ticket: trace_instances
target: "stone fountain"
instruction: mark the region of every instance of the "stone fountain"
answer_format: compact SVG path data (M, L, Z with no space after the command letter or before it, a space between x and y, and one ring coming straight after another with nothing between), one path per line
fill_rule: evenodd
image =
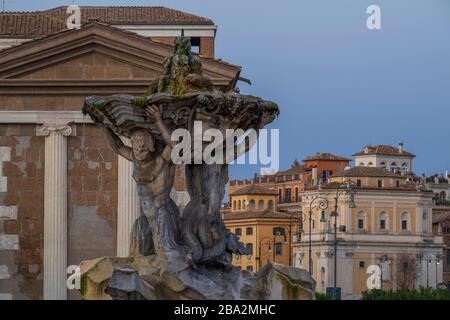
M81 263L81 294L84 299L314 299L314 282L308 273L302 269L269 263L256 274L231 265L232 255L244 255L249 254L237 236L226 229L221 217L220 209L228 177L228 164L239 156L248 151L252 144L248 139L226 139L231 129L258 130L274 120L279 112L277 104L253 96L241 95L237 89L225 93L214 90L212 82L203 74L200 58L191 54L190 38L180 37L175 41L174 54L165 61L165 74L151 84L146 96L138 97L123 95L104 97L93 96L86 99L83 112L90 115L96 124L102 127L113 149L119 154L135 164L133 177L136 181L143 214L136 221L132 229L130 254L128 258L106 257ZM170 197L176 163L185 165L186 184L191 199L181 213ZM207 154L208 144L201 138L208 133L215 132L215 149ZM120 137L130 138L131 147L125 145ZM180 133L181 141L172 141L175 132ZM219 154L223 154L222 161L217 161Z

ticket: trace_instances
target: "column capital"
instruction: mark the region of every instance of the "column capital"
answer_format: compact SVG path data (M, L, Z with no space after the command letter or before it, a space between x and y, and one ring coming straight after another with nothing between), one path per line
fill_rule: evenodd
M39 136L48 136L51 134L60 134L64 136L70 136L72 132L72 128L69 124L51 123L50 124L46 124L38 125L36 129L36 135Z

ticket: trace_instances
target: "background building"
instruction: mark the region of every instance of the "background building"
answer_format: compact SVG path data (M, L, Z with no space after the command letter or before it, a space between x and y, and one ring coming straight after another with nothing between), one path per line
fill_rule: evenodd
M406 177L380 168L358 166L335 174L329 179L329 183L316 187L306 188L303 194L303 213L308 212L309 204L316 197L323 197L328 200L329 206L323 213L318 210L313 211L312 238L312 275L317 280L317 291L325 292L326 288L334 286L334 219L333 215L336 193L343 182L350 181L357 185L355 199L356 207L350 207L350 196L344 193L338 200L337 205L338 218L337 223L337 286L342 289L342 298L351 299L360 297L361 292L368 290L367 281L368 277L367 268L371 265L379 265L382 271L382 285L385 290L394 290L404 287L434 286L442 280L442 265L435 262L443 256L442 238L432 236L432 192L427 188L408 181ZM294 243L294 260L296 266L308 268L309 257L308 246L309 223L305 223L303 227L304 232L300 242ZM434 261L431 267L429 260Z
M96 21L107 24L113 27L130 31L152 40L168 44L173 44L176 37L182 34L191 37L193 50L205 57L214 57L214 44L217 27L212 20L176 10L163 7L112 7L80 6L81 12L81 24ZM67 26L67 20L71 13L67 13L67 7L63 6L43 11L29 12L0 12L0 49L16 45L65 30Z
M244 243L250 253L248 256L242 256L234 255L232 263L235 265L247 270L256 272L269 262L274 262L287 265L292 265L292 242L294 238L294 234L298 232L299 218L294 214L291 213L287 214L266 209L264 210L251 210L236 212L226 213L223 218L226 226L229 230L240 237L240 241Z
M386 169L392 172L399 172L405 175L413 171L412 165L412 161L415 155L405 150L403 142L400 142L397 148L389 145L366 145L363 150L353 154L355 166L360 166L377 167Z

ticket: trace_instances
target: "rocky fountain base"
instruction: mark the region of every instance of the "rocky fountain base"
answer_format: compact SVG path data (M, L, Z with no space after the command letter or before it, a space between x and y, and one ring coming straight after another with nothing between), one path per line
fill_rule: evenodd
M171 300L175 299L186 300L237 300L241 299L260 300L309 300L314 299L314 281L305 270L273 263L266 264L257 274L230 265L224 268L200 266L196 267L188 266L153 255L145 257L131 257L127 258L105 257L81 263L81 290L83 299L94 300L155 300L164 299Z

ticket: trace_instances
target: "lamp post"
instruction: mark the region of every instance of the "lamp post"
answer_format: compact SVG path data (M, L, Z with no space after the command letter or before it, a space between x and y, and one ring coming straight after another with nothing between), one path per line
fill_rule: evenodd
M337 297L336 290L337 292L337 228L338 206L338 202L341 195L344 194L350 196L349 208L355 208L356 206L354 201L354 197L356 192L354 183L350 181L346 181L337 185L336 193L334 198L335 202L334 211L331 216L334 216L334 281L333 294L333 298Z
M321 221L323 221L324 217L324 212L328 207L328 201L326 198L319 196L315 196L310 203L309 210L309 272L311 276L312 274L312 236L311 238L312 232L312 222L313 210L317 208L321 209L323 214L322 213Z

